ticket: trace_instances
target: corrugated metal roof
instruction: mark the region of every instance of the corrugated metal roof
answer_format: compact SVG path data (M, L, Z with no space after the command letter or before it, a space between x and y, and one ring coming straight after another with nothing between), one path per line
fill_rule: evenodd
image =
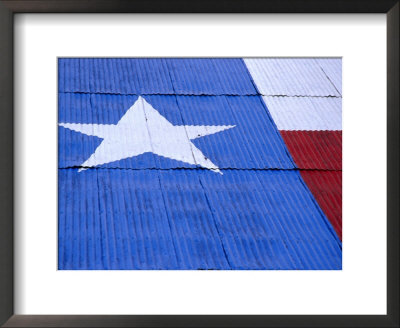
M279 130L342 130L342 98L322 97L264 97L263 98Z
M301 175L321 208L332 224L340 239L342 239L342 171L330 171L308 170L302 170Z
M80 59L59 59L59 176L59 269L341 269L341 242L323 211L325 205L312 195L315 190L304 182L279 132L281 122L273 116L282 117L287 104L273 105L284 97L270 97L276 102L264 102L254 85L255 79L251 76L242 59L132 59ZM323 94L337 83L335 77L327 79L329 68L322 70L323 65L313 58L309 64L299 60L292 78L297 83L312 73L316 76L302 86L304 90L311 89L319 78ZM325 111L334 118L337 128L340 120L335 118L341 102L303 102L297 117L303 127L308 113ZM308 139L315 147L315 155L323 147L310 135ZM326 128L323 115L314 126Z
M225 170L223 177L210 171L186 170L89 170L79 174L76 169L59 169L59 269L280 269L341 269L341 245L331 227L302 182L298 173L294 171L246 170Z
M287 131L281 130L280 132L298 168L303 169L339 170L342 170L342 131Z
M147 95L142 97L148 102L164 117L174 125L184 126L196 125L205 126L234 125L235 127L225 131L193 140L193 144L197 147L220 168L282 168L289 169L294 167L293 161L288 154L284 143L275 126L269 113L261 99L256 96L203 96ZM59 97L59 122L77 124L117 124L127 111L137 100L139 96L61 93ZM59 126L59 167L63 168L67 167L80 166L95 150L100 144L102 139L76 132L63 126ZM197 166L148 153L141 156L132 157L105 164L101 167L116 168L177 168L182 167L193 168Z
M327 96L340 97L341 95L333 83L340 83L336 73L332 75L333 84L328 74L332 73L333 69L322 70L322 67L331 67L333 64L338 65L337 61L333 62L319 61L313 58L245 58L244 60L259 91L262 95L271 96Z
M59 58L59 92L71 92L144 95L149 94L209 95L255 95L257 92L252 82L248 71L242 59L238 58L225 59L221 58L106 58Z

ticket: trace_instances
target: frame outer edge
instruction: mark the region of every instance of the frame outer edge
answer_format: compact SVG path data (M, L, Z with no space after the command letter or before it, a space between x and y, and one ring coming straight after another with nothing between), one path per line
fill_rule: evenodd
M13 16L12 12L0 3L0 41L0 109L1 116L0 123L0 148L2 153L0 156L0 264L0 325L4 323L13 313L14 309L13 286L13 200Z
M13 283L13 165L14 152L13 147L13 11L20 12L50 12L47 1L39 1L42 6L35 6L32 1L33 8L22 8L28 3L23 1L17 1L8 8L4 6L5 1L0 1L0 48L8 51L0 51L0 146L3 152L0 158L0 297L0 326L9 319L5 326L12 327L30 326L34 327L60 327L64 326L87 327L97 322L107 324L113 323L117 326L164 326L170 324L174 325L197 326L195 318L191 317L188 321L175 316L150 316L146 318L139 316L44 316L13 315L14 308ZM388 178L387 191L388 222L387 229L388 240L387 275L388 286L387 291L387 316L347 316L347 320L341 316L326 316L325 321L320 317L309 318L297 322L296 316L289 317L271 316L270 319L254 318L253 324L248 323L252 326L300 326L307 323L311 326L350 326L399 327L399 286L398 282L399 264L399 247L398 242L399 220L399 152L400 148L399 127L399 96L398 92L399 82L399 1L392 1L394 5L387 14L387 69L387 107L388 111L387 124L388 133L387 154L388 165L387 170ZM222 326L239 324L243 323L241 316L231 318L227 317L223 319L218 316L209 317L203 316L203 324L215 324ZM91 12L90 8L86 10L78 9L79 12ZM348 12L361 12L354 8ZM61 5L58 11L65 12ZM17 9L14 4L23 5ZM57 1L61 4L65 1ZM202 322L201 318L197 323Z
M163 0L84 0L2 0L12 11L24 13L123 13L127 12L138 13L379 13L387 13L395 4L397 0L283 0L209 0L195 1L171 0L167 1Z
M387 13L387 312L388 318L395 327L399 327L399 241L398 237L399 229L399 203L400 195L399 190L400 182L399 171L400 163L399 159L400 145L400 139L399 126L400 119L399 96L399 31L400 27L399 20L400 5L398 1L397 4Z

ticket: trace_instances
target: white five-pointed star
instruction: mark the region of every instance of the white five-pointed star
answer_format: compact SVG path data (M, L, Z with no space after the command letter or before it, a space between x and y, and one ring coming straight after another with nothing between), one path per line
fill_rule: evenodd
M141 96L137 100L122 117L117 124L95 124L61 123L58 125L90 136L94 136L104 139L92 155L80 166L84 167L78 170L80 171L84 170L88 167L92 167L119 160L140 155L149 152L172 159L203 167L222 174L216 165L209 160L191 141L191 140L235 127L234 125L211 126L177 125L172 124L148 103Z

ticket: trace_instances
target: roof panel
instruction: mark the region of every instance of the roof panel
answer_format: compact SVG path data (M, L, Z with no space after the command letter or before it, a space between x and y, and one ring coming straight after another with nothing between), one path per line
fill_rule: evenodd
M106 170L88 170L83 173L77 173L77 169L64 169L58 171L59 189L59 269L132 269L136 268L147 269L173 269L177 267L177 261L170 228L159 188L157 176L148 171L134 171Z
M263 98L279 130L342 130L342 102L341 98L323 97L268 97L264 96Z
M314 202L308 190L303 184L298 173L293 171L226 170L223 176L202 170L139 170L91 169L78 173L76 169L59 169L59 269L286 269L341 269L341 245L329 223Z
M59 66L59 92L66 92L97 93L118 94L173 94L174 90L169 75L165 60L153 58L61 58L58 60Z
M146 95L151 94L213 95L253 95L257 93L245 64L241 58L181 58L177 59L171 58L59 58L59 92L122 94Z
M245 58L244 60L259 91L262 95L271 96L330 96L339 97L340 95L331 81L327 77L316 60L312 58Z

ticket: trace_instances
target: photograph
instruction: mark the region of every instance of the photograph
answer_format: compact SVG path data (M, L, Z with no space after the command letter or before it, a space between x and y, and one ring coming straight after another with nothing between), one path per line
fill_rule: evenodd
M226 58L184 57L142 58L57 57L58 121L54 123L58 130L57 205L58 270L342 270L342 57L270 57Z
M0 222L0 327L336 327L399 327L399 321L399 142L399 0L327 1L284 0L280 1L140 1L0 0L0 110L2 114L0 172L2 218Z

